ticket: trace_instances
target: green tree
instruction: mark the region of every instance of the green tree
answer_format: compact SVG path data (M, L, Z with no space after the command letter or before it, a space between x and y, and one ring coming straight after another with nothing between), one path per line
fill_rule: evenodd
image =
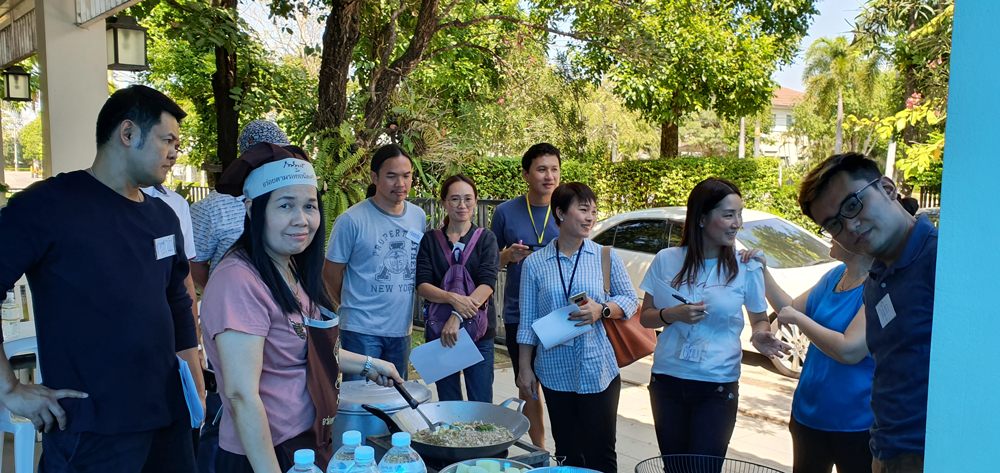
M27 124L20 132L18 138L21 154L21 162L29 165L34 160L42 161L44 154L42 136L42 126L41 117L39 116Z
M236 136L219 132L218 82L213 76L218 70L218 38L181 33L187 23L205 21L199 28L209 28L216 19L217 9L195 2L186 3L183 10L174 2L160 2L148 7L144 13L150 39L149 56L150 70L140 75L142 81L165 92L177 101L190 115L181 125L185 163L197 166L203 163L228 165L228 160L235 159ZM315 97L316 80L304 71L299 57L276 57L268 51L250 28L240 20L238 37L226 39L235 45L235 54L240 60L236 64L234 80L243 86L227 95L238 112L236 130L252 120L268 117L277 121L295 143L302 143L316 106ZM219 150L220 137L226 141L226 150ZM224 124L233 118L227 113ZM201 16L193 15L190 10L200 12Z
M834 154L843 153L844 133L843 127L844 117L844 96L846 87L854 87L862 97L871 97L878 65L876 60L863 58L858 50L852 48L845 37L834 38L818 38L807 50L803 75L803 80L807 85L807 93L818 98L818 105L821 114L824 109L829 110L832 106L836 106L836 120ZM836 97L835 101L830 99Z
M720 0L694 5L686 0L647 0L630 9L623 9L616 5L608 6L614 12L605 14L615 17L627 16L621 29L608 36L621 36L656 46L651 54L640 55L587 45L578 48L578 61L597 81L606 76L615 83L615 92L630 109L639 111L646 119L661 126L660 154L663 158L678 155L679 126L685 117L700 110L711 110L722 119L729 120L759 112L770 103L774 85L770 78L779 63L792 61L801 37L806 33L811 16L816 13L813 0L793 0L758 1ZM598 27L589 16L576 20L586 27Z

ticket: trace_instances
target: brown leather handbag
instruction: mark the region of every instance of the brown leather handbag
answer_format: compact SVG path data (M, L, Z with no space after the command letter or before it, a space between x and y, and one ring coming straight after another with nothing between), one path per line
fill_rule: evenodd
M629 319L603 319L602 321L609 340L614 350L618 367L622 368L653 353L656 345L656 334L654 330L643 327L640 322L641 305ZM602 266L605 295L610 299L611 279L611 246L602 246Z

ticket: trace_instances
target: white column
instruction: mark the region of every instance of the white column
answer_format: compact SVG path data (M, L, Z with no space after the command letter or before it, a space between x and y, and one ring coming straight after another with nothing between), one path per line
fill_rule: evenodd
M993 217L1000 163L1000 134L996 134L995 125L1000 119L1000 92L994 80L986 80L1000 74L1000 31L997 27L1000 11L995 0L962 0L955 9L946 133L948 145L945 154L931 349L925 468L927 473L978 472L995 472L999 470L1000 407L996 394L1000 391L1000 340L996 334L998 318L997 293L1000 258L996 237L1000 229L1000 223Z
M107 57L104 22L98 22L87 29L76 26L75 0L36 0L36 33L41 71L40 80L45 176L87 168L92 164L96 151L96 122L98 113L108 97Z

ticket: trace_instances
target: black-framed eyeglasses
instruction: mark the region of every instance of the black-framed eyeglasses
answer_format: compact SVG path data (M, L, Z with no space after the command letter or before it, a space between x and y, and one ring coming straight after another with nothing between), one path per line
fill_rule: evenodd
M859 196L864 191L881 180L881 176L847 197L841 202L838 214L830 218L822 224L822 228L829 233L831 237L835 237L844 229L841 217L848 219L856 217L863 209L863 203Z

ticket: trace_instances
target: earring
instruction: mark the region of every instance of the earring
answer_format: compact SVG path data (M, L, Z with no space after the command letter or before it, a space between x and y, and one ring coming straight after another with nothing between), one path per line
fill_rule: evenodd
M700 228L704 228L704 224L700 224Z

